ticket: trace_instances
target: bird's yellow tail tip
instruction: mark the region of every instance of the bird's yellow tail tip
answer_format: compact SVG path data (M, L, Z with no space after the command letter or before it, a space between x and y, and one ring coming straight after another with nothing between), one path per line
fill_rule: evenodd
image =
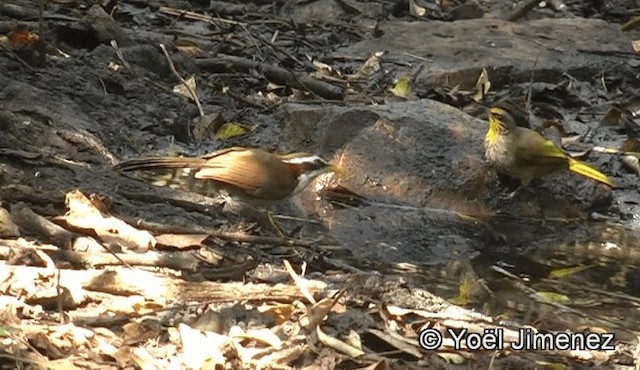
M606 175L594 168L590 166L585 163L572 159L569 163L569 170L573 172L607 185L613 188L617 187L610 178Z

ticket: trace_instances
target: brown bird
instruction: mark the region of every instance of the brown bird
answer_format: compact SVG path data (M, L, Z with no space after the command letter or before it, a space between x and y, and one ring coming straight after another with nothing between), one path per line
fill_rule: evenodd
M506 109L494 105L489 112L489 128L484 141L485 155L489 163L495 167L499 172L518 178L521 186L526 186L534 179L559 170L568 170L612 187L616 187L608 176L585 163L576 160L571 157L550 140L533 130L517 125L513 115Z
M139 170L149 170L155 172L162 170L168 170L170 177L164 180L154 176L156 185L176 187L207 195L213 192L221 192L244 201L266 203L282 200L290 197L300 192L314 179L320 174L335 171L335 167L331 165L318 156L305 153L296 153L285 155L272 154L263 150L238 147L232 147L198 157L152 157L128 160L115 165L113 169L122 171Z

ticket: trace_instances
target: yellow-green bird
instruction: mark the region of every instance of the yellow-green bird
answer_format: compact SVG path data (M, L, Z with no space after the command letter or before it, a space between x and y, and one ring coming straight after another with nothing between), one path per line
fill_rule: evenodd
M572 158L555 144L534 130L518 126L512 114L502 107L494 106L489 110L489 128L484 141L485 155L488 162L500 172L520 179L520 186L526 186L534 179L559 170L568 170L615 188L615 186L608 176L587 164Z

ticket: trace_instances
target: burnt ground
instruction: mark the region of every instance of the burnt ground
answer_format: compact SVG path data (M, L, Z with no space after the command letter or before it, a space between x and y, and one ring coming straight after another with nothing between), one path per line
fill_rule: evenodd
M290 359L275 358L264 363L295 367L350 368L382 362L389 367L536 367L536 360L576 367L591 365L633 365L638 332L638 143L638 59L631 45L638 31L621 32L621 25L634 17L634 1L550 3L518 14L525 4L498 1L416 2L416 9L405 1L215 2L160 1L48 2L41 19L32 2L13 0L0 3L0 197L4 210L2 294L27 302L0 323L13 341L2 354L8 365L49 366L42 358L79 364L78 357L90 352L110 366L143 366L131 352L157 339L165 346L180 322L192 325L208 311L228 312L242 328L269 327L288 347L302 346ZM260 218L223 210L218 200L184 191L156 187L110 168L121 159L152 155L198 155L234 145L263 148L281 153L303 151L319 153L344 169L317 195L318 186L302 195L301 210L285 209L280 213L302 215L306 221L279 218L289 237L278 237ZM58 267L77 273L110 264L85 259L105 251L82 252L74 241L85 235L113 247L95 225L84 228L70 222L69 202L75 189L92 198L96 208L156 235L153 249L166 258L136 269L169 278L182 271L185 282L176 282L162 300L141 288L128 290L153 303L153 309L122 313L109 306L104 296L59 305L61 293L54 293L47 304L31 294L43 288L33 276L33 290L16 287L17 268L47 264L24 251L40 245ZM531 124L571 152L610 175L619 187L613 190L569 174L557 174L536 182L512 199L504 199L505 186L484 163L482 143L486 129L486 107L507 97L529 108ZM616 333L616 351L455 351L448 341L435 353L418 349L414 341L420 328L471 328L478 331L499 323L509 333L527 324L544 331ZM310 280L325 285L312 291L319 300L341 290L344 296L322 325L329 334L362 349L369 357L337 347L307 326L301 329L307 340L285 335L279 325L245 316L261 303L278 301L301 315L301 302L311 305L294 287L282 264L286 258L300 274L304 265ZM78 353L32 329L21 336L10 330L22 323L50 325L65 318L80 328L108 328L120 341L117 355L87 344ZM195 76L197 97L207 118L201 118L193 101L172 91L179 83L159 45L164 44L181 77ZM216 363L253 368L260 362L237 348ZM150 318L161 327L134 338L123 328ZM192 259L187 266L175 261L203 249L215 254L213 267ZM216 137L221 123L250 126L250 132L234 137ZM73 233L67 238L54 231L25 208ZM97 291L117 296L123 289L106 283ZM403 77L410 84L410 91L391 91ZM82 253L78 263L54 250ZM105 320L98 312L118 311L118 320ZM286 293L271 292L278 282L291 285ZM453 311L453 303L486 315L477 317L468 311ZM208 330L230 336L228 323ZM283 322L297 322L297 315L284 316ZM417 310L399 313L388 306ZM484 68L489 79L477 83ZM93 322L76 312L95 316ZM360 337L348 339L350 329Z

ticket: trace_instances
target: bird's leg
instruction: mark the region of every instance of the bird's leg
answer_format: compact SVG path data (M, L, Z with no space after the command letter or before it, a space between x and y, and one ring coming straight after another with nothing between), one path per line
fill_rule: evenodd
M263 227L267 227L272 229L279 237L286 237L287 235L283 232L283 228L277 223L273 216L273 212L269 209L262 207L258 207L251 205L247 204L243 204L242 216L247 217L256 221Z
M270 225L275 231L279 237L286 237L285 233L282 230L275 220L271 211L269 210L263 210L266 211L267 218L270 224Z
M224 201L223 212L227 212L258 223L262 227L272 228L279 237L286 237L282 230L275 221L272 216L272 212L268 209L239 200L234 199L221 191L220 195Z
M522 182L517 178L498 172L497 174L500 182L504 187L503 190L508 193L506 195L500 196L506 199L513 199L515 196L523 186Z

